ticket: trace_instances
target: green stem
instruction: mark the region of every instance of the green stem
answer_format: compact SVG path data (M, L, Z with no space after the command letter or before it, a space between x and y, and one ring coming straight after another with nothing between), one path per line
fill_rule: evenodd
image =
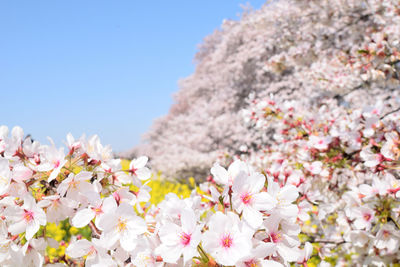
M202 259L202 261L203 259L205 263L209 262L208 256L207 255L203 249L200 244L197 246L197 248L199 253Z

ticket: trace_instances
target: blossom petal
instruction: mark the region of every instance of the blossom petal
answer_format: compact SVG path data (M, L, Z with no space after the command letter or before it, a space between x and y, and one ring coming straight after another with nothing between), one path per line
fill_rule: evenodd
M91 220L95 217L95 213L92 209L88 208L87 209L83 209L77 212L73 218L72 219L72 224L74 227L81 228L89 224Z

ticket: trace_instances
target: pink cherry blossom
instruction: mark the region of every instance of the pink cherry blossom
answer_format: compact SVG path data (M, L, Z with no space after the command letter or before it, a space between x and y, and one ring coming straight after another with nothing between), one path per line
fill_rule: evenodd
M40 226L46 224L46 215L44 211L36 205L36 203L32 196L28 195L24 197L24 202L22 206L11 206L6 208L4 212L5 217L11 222L9 226L9 230L13 235L23 233L21 232L26 232L25 238L28 240L32 239L35 233L39 230Z
M259 227L262 223L263 215L260 211L270 211L276 206L277 200L275 199L266 192L259 192L264 188L265 180L266 180L264 175L255 173L249 176L245 175L238 175L234 181L232 189L233 190L232 199L234 209L239 213L243 213L243 219L250 225L255 228Z
M173 223L168 222L160 228L159 233L161 244L156 250L157 254L161 255L163 261L170 263L177 263L177 261L182 254L184 263L186 263L195 256L198 255L197 246L201 239L201 226L196 224L196 217L195 213L191 210L183 210L181 214L181 225L177 225Z
M204 247L204 249L214 257L217 262L223 265L235 265L238 260L243 257L248 255L252 246L247 232L243 228L238 216L232 212L228 212L227 216L219 211L210 218L209 226L209 230L204 233L202 240Z

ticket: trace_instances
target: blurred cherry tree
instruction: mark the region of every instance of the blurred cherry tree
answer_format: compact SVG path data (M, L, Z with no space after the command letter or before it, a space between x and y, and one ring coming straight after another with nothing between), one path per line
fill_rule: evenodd
M398 97L400 61L400 9L398 0L280 0L266 3L260 10L245 9L239 21L225 20L219 29L204 39L195 57L197 64L195 72L179 82L180 89L174 96L175 102L167 115L156 120L149 131L145 134L143 144L130 151L131 154L145 154L150 156L152 166L167 175L177 177L200 176L208 172L213 161L225 154L236 155L259 149L268 144L274 133L273 123L264 131L256 131L243 122L243 110L258 98L268 97L278 101L293 100L299 101L305 106L315 107L326 105L342 107L346 109L356 108L382 103L383 112L395 109L398 104Z

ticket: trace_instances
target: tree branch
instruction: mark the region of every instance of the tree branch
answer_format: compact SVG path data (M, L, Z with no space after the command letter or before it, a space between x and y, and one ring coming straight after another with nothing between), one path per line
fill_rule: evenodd
M92 233L93 237L98 238L100 238L101 234L101 231L96 227L92 221L90 221L89 226L92 231Z
M398 108L393 110L387 113L380 117L381 120L385 118L385 117L394 113L398 111L400 111L400 107Z

